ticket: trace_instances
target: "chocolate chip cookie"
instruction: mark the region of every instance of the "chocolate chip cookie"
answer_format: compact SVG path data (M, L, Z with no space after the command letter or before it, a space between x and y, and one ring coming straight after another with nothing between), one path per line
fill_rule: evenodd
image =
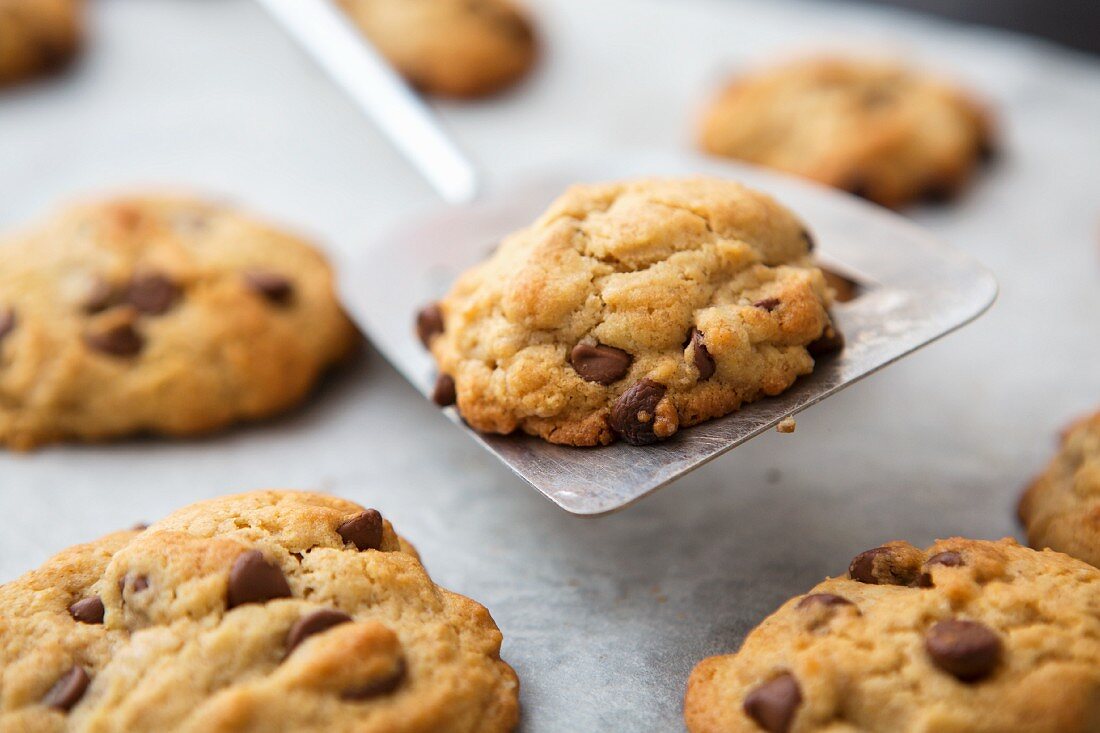
M804 224L772 198L729 181L699 178L648 180L572 187L532 225L507 237L488 261L463 274L443 301L427 307L417 318L417 333L437 359L441 375L435 398L441 404L455 403L463 418L478 431L504 433L520 430L554 443L591 447L622 439L637 446L667 439L681 428L722 416L759 397L779 394L814 367L814 355L839 345L827 311L829 297L822 273L811 261L812 238Z
M967 94L946 84L891 63L839 58L814 58L746 75L730 84L712 104L702 123L701 146L710 153L744 160L796 174L851 192L886 206L897 207L917 199L936 200L951 198L966 184L977 164L992 151L992 132L989 114Z
M236 421L270 416L299 402L326 368L344 356L355 342L355 333L335 298L330 269L320 254L304 242L223 207L194 200L150 197L120 199L72 206L27 232L0 241L0 443L19 449L62 439L96 440L143 432L171 435L201 434Z
M141 531L122 532L66 550L0 590L0 731L79 731L269 733L276 731L382 733L425 731L483 733L512 730L518 721L517 678L499 656L501 635L485 607L434 585L412 548L378 512L333 497L285 491L261 491L207 501L186 507Z
M455 97L476 97L492 93L514 83L528 71L535 61L537 44L531 21L525 11L511 0L339 0L341 4L376 47L415 87L427 93Z
M1073 424L1063 432L1060 449L1047 468L1026 490L1019 505L1019 515L1027 531L1029 544L1036 548L1048 547L1075 556L1100 568L1100 412Z
M1029 550L1008 539L997 542L953 538L924 550L896 541L855 556L846 576L828 579L803 596L793 598L749 634L738 653L702 660L690 675L685 702L685 719L691 733L745 732L794 733L857 731L864 733L1087 733L1100 730L1100 570L1062 554Z
M37 75L57 70L67 65L76 54L81 42L82 29L83 0L0 0L0 86L21 81Z

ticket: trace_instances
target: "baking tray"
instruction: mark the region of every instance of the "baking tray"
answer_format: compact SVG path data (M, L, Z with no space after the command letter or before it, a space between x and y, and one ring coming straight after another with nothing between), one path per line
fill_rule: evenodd
M192 441L129 441L103 446L56 446L28 455L0 453L0 580L14 578L60 550L203 498L267 485L327 491L380 509L417 547L435 580L488 606L504 635L503 656L520 674L524 731L682 731L681 702L686 675L702 656L734 650L746 632L786 599L845 569L853 554L894 538L920 543L955 534L991 538L1017 533L1012 512L1019 490L1050 456L1057 431L1074 416L1100 404L1096 326L1100 305L1100 135L1100 61L1026 39L847 4L772 0L534 0L547 41L542 64L527 85L487 103L439 105L444 121L499 186L515 178L510 169L662 146L688 150L699 103L733 70L809 46L882 48L955 75L987 94L1003 124L1003 156L951 207L910 209L904 214L991 268L1001 288L997 303L978 321L800 414L795 434L766 433L623 512L581 520L543 499L454 427L378 354L371 352L332 379L304 408L275 420ZM434 194L251 0L96 0L88 54L69 77L0 95L0 226L17 226L69 196L166 184L216 193L274 220L293 224L345 257L434 201ZM450 277L443 273L422 296L442 291Z

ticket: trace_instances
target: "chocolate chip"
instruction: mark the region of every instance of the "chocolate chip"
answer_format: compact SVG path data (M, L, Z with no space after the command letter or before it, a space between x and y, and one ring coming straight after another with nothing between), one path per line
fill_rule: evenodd
M804 229L801 232L801 236L805 242L807 246L807 251L812 252L815 250L816 244L815 238L813 236L808 230Z
M126 287L125 300L140 312L153 315L159 315L168 311L180 297L181 290L172 280L161 274L152 273L135 276Z
M302 642L309 637L327 630L335 626L352 621L351 617L347 614L334 609L321 609L300 618L293 624L288 632L285 643L287 657Z
M870 189L869 185L862 177L854 177L846 184L842 188L846 191L854 196L862 198L866 200L871 200Z
M42 699L42 704L48 707L67 712L77 704L83 696L90 682L90 678L83 668L78 665L75 665L59 678Z
M925 563L925 565L941 565L949 567L959 567L965 564L962 557L958 552L950 551L944 551L931 556Z
M394 670L390 675L362 686L343 691L341 697L350 700L362 700L393 692L403 680L406 674L406 666L403 660L399 660Z
M769 312L774 311L780 304L780 299L772 297L760 300L753 303L754 307L761 308Z
M693 361L699 373L698 381L704 381L710 378L716 371L715 359L711 356L704 342L704 334L693 327L690 338L693 348Z
M381 515L376 509L367 509L343 522L336 530L344 541L354 544L359 551L380 549L383 537L383 520Z
M837 595L826 593L817 593L804 596L795 606L803 615L803 621L810 630L815 630L827 624L843 609L849 609L857 616L862 615L856 605L847 599Z
M136 593L146 590L149 586L149 582L147 577L143 575L134 577L127 574L120 578L118 582L119 593L124 594L128 582L133 592Z
M144 339L135 329L131 323L123 322L102 330L88 332L84 336L85 344L92 349L109 355L123 357L133 356L139 353L144 345Z
M798 603L796 607L800 609L824 606L824 607L855 606L853 602L838 595L826 593L817 593L804 596Z
M572 350L570 356L570 363L576 372L585 380L607 386L622 378L628 372L633 359L629 353L621 349L601 344L592 345L579 343Z
M1001 640L993 630L979 622L956 619L937 622L926 634L925 647L934 664L960 680L968 682L977 681L990 675L1001 659L1003 648Z
M416 318L416 331L419 339L425 348L429 348L431 342L434 337L444 332L444 317L442 309L438 303L432 303L420 310Z
M668 390L665 386L647 378L639 381L623 392L612 407L609 418L609 423L612 430L628 443L635 445L645 445L655 443L662 439L654 433L657 406Z
M115 294L114 289L108 281L100 277L96 277L91 283L86 294L85 294L82 306L83 310L88 313L96 313L104 310L114 303L115 299Z
M935 565L940 565L948 567L958 567L964 565L964 561L959 553L951 551L946 551L935 554L925 561L922 567L922 571L917 583L919 587L926 588L933 587L933 581L931 572L928 568Z
M802 699L800 687L791 673L784 673L779 676L755 688L746 696L743 706L744 712L763 729L769 733L788 733Z
M80 600L72 604L68 610L73 619L79 622L90 624L101 624L104 619L105 609L102 600L97 596L92 596Z
M992 140L991 136L985 136L979 142L977 150L977 156L979 161L983 163L989 163L995 160L1000 155L1000 151L996 143Z
M15 311L10 308L0 309L0 341L15 329L16 323L16 318Z
M957 198L959 192L958 185L952 182L941 181L937 182L933 181L926 184L920 198L922 202L931 205L942 205L950 202Z
M814 357L823 356L840 351L844 348L845 343L843 335L831 323L826 325L825 329L820 337L806 346L807 350Z
M250 270L243 274L246 284L256 292L271 302L282 305L288 304L293 294L293 286L290 280L279 274L261 270Z
M259 550L251 550L241 554L234 563L230 571L228 584L227 607L231 609L242 604L253 603L263 603L274 598L291 597L291 591L281 570L275 565L267 561Z
M455 404L457 398L455 380L450 376L442 373L437 379L432 395L432 399L434 403L441 407L446 407Z
M861 553L852 560L849 567L849 574L851 578L863 583L889 585L910 585L916 578L918 570L907 553L894 547L882 546Z

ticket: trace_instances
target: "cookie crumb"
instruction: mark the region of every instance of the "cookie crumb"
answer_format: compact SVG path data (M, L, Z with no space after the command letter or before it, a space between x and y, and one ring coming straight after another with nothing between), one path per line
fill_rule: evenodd
M778 423L776 428L779 433L789 434L795 432L796 428L796 421L791 417L787 417Z

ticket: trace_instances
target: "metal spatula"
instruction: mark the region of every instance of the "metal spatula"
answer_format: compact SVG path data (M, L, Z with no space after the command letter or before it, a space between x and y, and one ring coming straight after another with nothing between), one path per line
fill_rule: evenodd
M452 206L379 236L343 266L341 277L344 300L354 318L393 365L427 397L436 379L433 361L414 336L411 319L422 305L441 296L458 273L484 258L501 237L531 222L568 184L641 176L704 174L732 178L775 196L811 225L821 262L857 283L857 297L833 308L847 345L841 353L819 359L815 371L778 397L759 400L728 416L680 431L668 442L638 448L621 442L603 448L575 448L553 445L532 437L484 435L468 429L453 408L445 411L452 421L548 498L570 513L591 515L617 510L909 353L976 318L992 304L997 290L993 276L973 259L942 244L905 219L841 193L761 169L686 155L636 155L627 160L594 161L518 177L508 187L470 204L477 188L474 170L438 126L432 114L327 0L259 0L379 124Z

